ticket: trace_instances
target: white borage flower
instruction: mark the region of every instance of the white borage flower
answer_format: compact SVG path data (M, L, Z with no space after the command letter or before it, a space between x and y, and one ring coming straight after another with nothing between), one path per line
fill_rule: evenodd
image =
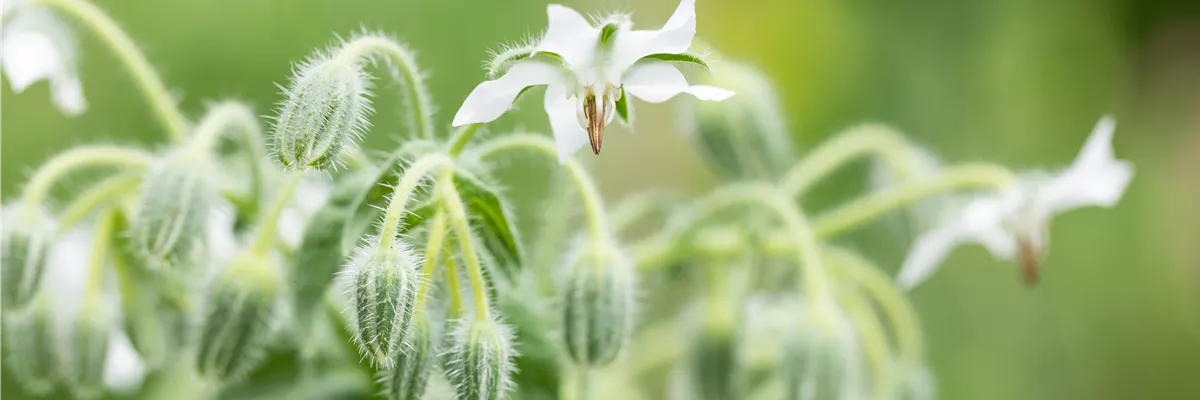
M663 102L681 93L689 93L700 99L719 101L729 98L734 92L711 86L689 84L682 73L670 61L690 62L708 66L699 56L687 53L695 33L694 0L682 0L675 12L660 30L633 30L627 16L622 15L601 19L594 25L577 12L565 6L554 4L547 6L548 28L544 35L534 44L503 51L492 61L493 71L507 70L499 78L479 84L466 99L453 120L453 126L493 121L506 112L521 93L530 86L547 85L544 104L558 148L561 163L589 142L594 153L599 153L604 129L617 115L628 122L631 110L627 94L652 103Z
M1133 176L1134 168L1129 161L1115 159L1111 143L1116 121L1106 116L1096 125L1073 164L1058 174L1038 172L1021 176L1014 187L997 194L972 198L947 218L940 226L925 233L916 240L901 269L897 280L902 286L913 287L926 279L935 271L956 245L963 243L980 243L997 259L1012 260L1018 257L1022 267L1022 274L1028 284L1036 279L1039 265L1048 245L1047 230L1052 216L1075 209L1089 206L1112 207L1118 202Z
M87 103L83 96L82 87L76 68L77 47L72 33L67 24L58 18L50 9L32 4L27 0L10 0L4 2L0 16L4 22L0 34L0 68L6 76L15 93L20 93L38 80L47 80L50 85L52 102L66 115L78 115L87 109Z

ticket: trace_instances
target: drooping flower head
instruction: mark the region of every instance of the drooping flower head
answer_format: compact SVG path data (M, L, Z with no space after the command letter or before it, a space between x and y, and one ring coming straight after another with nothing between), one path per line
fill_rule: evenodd
M86 110L87 104L82 93L82 86L76 70L76 57L77 49L73 34L67 25L46 7L35 5L26 0L9 0L0 5L0 16L4 22L0 34L0 66L14 91L19 93L39 80L47 80L50 84L52 102L66 115L77 115Z
M548 29L535 44L503 51L491 64L493 72L506 71L499 78L479 84L466 99L454 118L453 126L493 121L507 111L519 95L530 86L547 85L544 104L558 148L560 163L589 142L594 153L599 153L605 128L617 115L628 122L631 111L627 94L652 103L663 102L681 93L689 93L703 100L723 100L733 95L730 91L710 86L690 84L671 61L690 62L708 66L699 56L688 53L695 31L694 0L682 0L675 12L660 30L633 30L628 17L622 15L600 19L594 25L571 8L554 4L547 6Z
M1133 176L1133 166L1129 161L1116 159L1111 144L1116 121L1107 116L1101 119L1090 135L1073 164L1057 174L1038 171L1022 175L1011 189L995 194L973 198L944 218L941 225L925 233L916 240L897 278L902 286L911 287L923 281L934 272L955 246L961 243L980 243L997 259L1010 260L1019 259L1025 281L1033 284L1048 246L1047 232L1051 218L1055 215L1086 206L1112 207L1118 202Z

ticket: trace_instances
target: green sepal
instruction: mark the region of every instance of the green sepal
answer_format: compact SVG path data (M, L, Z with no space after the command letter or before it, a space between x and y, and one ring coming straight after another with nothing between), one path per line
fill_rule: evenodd
M711 71L710 64L699 54L688 52L683 53L659 53L647 55L642 59L655 59L670 62L679 62L695 64L703 68L707 71Z
M617 114L621 121L627 125L632 125L632 121L633 117L628 95L622 86L620 96L617 100L615 105Z
M618 31L619 31L620 27L616 22L605 24L601 29L601 32L599 41L601 46L608 44L608 41L612 39Z

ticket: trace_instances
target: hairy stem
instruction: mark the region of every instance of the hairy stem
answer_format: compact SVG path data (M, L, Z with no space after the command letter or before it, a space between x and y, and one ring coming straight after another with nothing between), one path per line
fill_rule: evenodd
M592 243L601 245L606 244L611 240L604 209L603 201L594 182L581 165L575 159L567 159L563 166L567 170L576 186L584 207ZM557 159L557 150L553 142L543 137L529 134L520 134L498 138L480 145L477 150L479 158L483 158L506 151L521 149L531 149L541 153L553 159Z
M384 218L381 224L379 240L381 245L390 245L397 234L402 219L405 215L407 208L407 204L425 176L435 171L448 169L453 166L452 161L443 154L431 154L422 157L413 162L404 172L393 192L386 210Z
M442 248L445 243L447 224L445 214L440 208L436 211L429 228L428 239L425 251L425 259L421 271L421 275L420 285L416 294L414 304L414 310L422 310L427 297L433 282Z
M457 241L465 262L475 304L476 315L477 321L485 321L490 319L485 281L483 277L482 266L477 252L475 248L465 208L453 181L453 170L444 170L438 179L437 188L439 192L439 199L449 218L450 224L456 234Z
M851 202L817 218L814 223L818 236L829 237L858 226L881 216L888 212L910 204L918 200L938 194L954 190L973 188L986 188L1002 190L1011 186L1014 181L1013 174L1007 169L999 166L982 164L959 166L945 170L938 176L928 180L923 180L902 185L890 190L872 194Z
M90 268L88 274L85 298L87 302L99 301L104 285L104 268L108 261L112 238L114 233L118 216L115 210L111 210L97 220L93 238L90 259Z
M877 154L892 168L899 172L899 176L908 176L911 171L908 152L908 143L902 135L890 128L882 125L863 125L848 130L835 136L815 149L785 175L779 187L791 198L801 195L815 183L834 170L859 156L872 153Z
M137 189L141 181L141 176L130 174L123 174L105 180L90 187L84 192L77 196L72 202L65 206L59 216L58 230L60 234L65 232L76 225L94 210L107 202Z
M85 0L34 0L55 8L77 19L94 32L122 61L147 98L172 139L178 141L186 137L187 121L158 74L132 40L117 24L114 20L104 13L100 8Z
M875 317L874 310L862 297L860 293L849 291L840 296L840 302L847 311L851 320L855 324L865 357L872 373L870 381L873 385L874 399L888 399L893 398L894 381L889 348L887 338Z
M48 195L50 188L61 178L70 173L87 168L102 166L114 166L132 169L140 171L148 169L154 161L154 156L141 150L127 148L107 146L96 146L92 147L80 147L68 150L53 157L44 164L33 174L23 193L22 206L22 215L28 218L32 217Z
M378 55L385 57L388 62L395 67L391 72L405 90L404 96L409 104L409 120L412 128L419 137L427 139L434 138L434 128L432 119L433 109L432 101L412 52L392 39L378 35L364 35L359 36L344 44L337 57L356 64Z
M449 315L454 319L462 315L464 308L462 294L461 284L458 273L458 267L452 254L448 254L444 259L446 270L446 275L448 291L450 292L450 298L449 303L450 311Z
M893 281L878 268L865 259L849 251L835 248L828 253L839 260L838 264L846 268L846 275L854 281L880 308L883 314L887 318L896 337L897 351L903 361L914 367L922 362L924 354L922 335L916 312Z
M458 156L470 141L482 127L482 124L469 124L458 129L453 135L449 143L448 153L452 157Z

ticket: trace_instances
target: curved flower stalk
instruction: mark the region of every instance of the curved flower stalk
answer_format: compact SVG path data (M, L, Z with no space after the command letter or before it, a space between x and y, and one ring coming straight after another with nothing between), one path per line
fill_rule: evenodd
M912 287L922 282L936 270L957 244L980 243L997 259L1008 260L1019 258L1024 280L1028 283L1034 283L1048 246L1047 230L1053 216L1078 208L1091 206L1110 207L1116 205L1133 176L1133 166L1129 161L1116 159L1112 147L1115 122L1111 116L1105 116L1096 125L1073 164L1057 174L1036 171L1021 176L1014 187L996 194L976 197L946 217L940 226L923 234L914 244L905 261L897 279L903 286Z
M729 98L734 92L711 86L689 84L683 75L670 61L692 62L708 67L702 58L687 52L695 33L694 0L683 0L663 28L653 31L633 30L627 16L618 15L600 20L595 26L571 8L554 4L548 6L548 29L536 44L502 52L491 64L497 69L507 70L500 78L479 84L466 99L453 120L453 126L489 122L506 112L521 93L530 86L547 85L544 104L556 140L560 164L589 142L594 153L599 154L605 128L617 116L628 121L631 111L627 94L652 103L663 102L681 93L689 93L700 99L717 101Z
M37 81L46 80L51 85L51 101L65 114L73 116L86 111L87 103L83 95L82 85L77 72L77 46L70 28L49 9L35 5L31 1L13 0L4 2L0 17L6 21L0 33L0 67L6 75L14 91L20 93Z

